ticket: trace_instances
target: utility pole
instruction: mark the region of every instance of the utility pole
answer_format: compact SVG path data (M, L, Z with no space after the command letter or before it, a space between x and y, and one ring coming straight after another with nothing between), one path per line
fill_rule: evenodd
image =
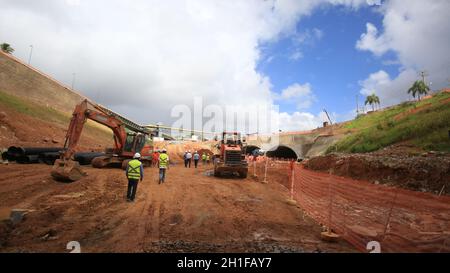
M356 97L356 108L357 116L359 116L359 94L357 94Z
M33 51L33 45L30 45L30 53L28 61L28 65L30 65Z
M72 86L72 90L74 90L74 86L75 82L76 73L73 73Z
M425 71L421 71L420 74L421 78L422 76L422 80L425 84L425 77L430 75L428 73L428 72L424 70Z

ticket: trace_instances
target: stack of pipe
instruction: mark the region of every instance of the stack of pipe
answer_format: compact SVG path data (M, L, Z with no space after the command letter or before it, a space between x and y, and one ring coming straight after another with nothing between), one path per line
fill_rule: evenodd
M89 165L95 157L104 156L105 154L106 153L92 152L82 152L78 153L75 153L74 158L74 160L79 162L80 165ZM60 154L58 153L45 153L41 155L40 160L42 162L49 165L53 165L55 161L59 158L60 158Z
M39 163L39 159L41 158L43 154L48 153L58 153L65 148L42 147L19 147L11 146L8 150L6 155L6 159L10 161L16 161L19 163L24 164Z
M4 160L15 161L20 164L30 164L42 162L48 165L53 165L56 160L61 157L61 152L65 148L27 148L11 146L6 153L2 153L2 157ZM77 161L82 165L89 165L95 157L103 156L106 153L92 152L82 152L74 154L74 158L76 162Z

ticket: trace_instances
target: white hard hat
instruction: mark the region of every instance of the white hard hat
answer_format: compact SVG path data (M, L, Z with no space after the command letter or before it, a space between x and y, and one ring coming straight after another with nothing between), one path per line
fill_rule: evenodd
M162 149L163 154L164 153L168 151L166 149Z
M141 157L140 153L135 153L134 157L132 158L137 159L141 158Z

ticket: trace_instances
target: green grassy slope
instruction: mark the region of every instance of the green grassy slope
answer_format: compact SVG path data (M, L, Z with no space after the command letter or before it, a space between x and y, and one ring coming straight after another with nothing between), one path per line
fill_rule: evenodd
M417 102L406 102L383 111L379 111L363 116L342 125L342 128L350 133L335 145L329 148L327 153L335 151L341 152L360 153L375 151L384 147L400 142L407 142L425 150L442 151L450 152L450 141L449 137L450 123L450 93L446 92L435 95L431 98Z

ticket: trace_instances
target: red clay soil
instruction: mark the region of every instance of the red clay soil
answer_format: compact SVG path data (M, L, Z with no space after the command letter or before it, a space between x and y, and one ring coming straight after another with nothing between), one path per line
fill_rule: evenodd
M383 184L417 191L430 192L437 194L450 194L450 155L446 153L434 153L430 152L417 155L416 152L409 154L405 152L401 147L396 148L390 148L373 153L361 154L332 154L313 158L305 162L305 167L311 170L319 171L328 173L330 171L337 175L356 179L365 180L378 184Z
M208 175L208 166L197 169L187 169L178 165L170 168L166 184L157 185L157 169L146 169L144 182L140 183L135 204L125 202L125 195L127 184L123 171L117 169L103 170L87 168L88 176L72 184L57 183L50 178L50 167L43 165L30 165L25 168L20 164L0 165L0 190L1 210L6 216L12 208L28 209L31 211L22 222L15 226L5 220L0 223L0 252L68 252L65 247L69 241L79 241L83 252L256 252L354 252L354 248L345 242L333 243L326 243L320 240L321 228L310 218L304 215L300 209L286 204L287 190L277 183L262 184L250 179L216 178Z
M65 136L69 123L65 124L39 119L16 111L7 107L3 107L0 112L0 148L7 148L10 146L35 147L63 147ZM77 151L104 151L106 147L111 147L114 145L112 137L108 138L107 133L102 132L98 129L89 128L85 126Z
M166 148L171 162L178 163L179 163L183 162L183 158L185 151L191 151L193 154L196 150L200 155L204 152L209 153L207 154L213 155L213 152L211 150L211 145L208 143L190 142L186 142L175 144L170 144L158 142L157 141L154 145L155 149L159 149Z

